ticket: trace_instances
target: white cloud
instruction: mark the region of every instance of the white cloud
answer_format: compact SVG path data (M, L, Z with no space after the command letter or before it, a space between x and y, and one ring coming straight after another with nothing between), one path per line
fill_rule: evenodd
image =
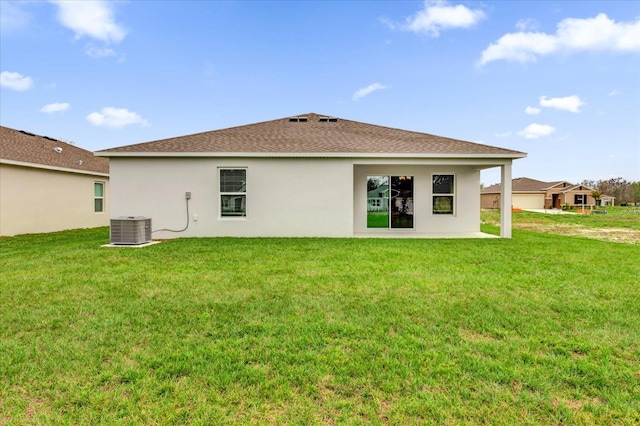
M60 112L69 109L70 105L69 103L52 103L47 105L46 105L40 109L41 112L48 113Z
M540 98L540 106L546 107L577 113L581 112L580 107L585 104L576 94L575 95L562 98L553 98L547 99L546 95Z
M542 137L547 136L554 132L555 132L555 128L549 125L538 124L534 122L518 133L518 134L528 139L536 139Z
M613 89L615 90L611 90L608 94L609 97L620 95L621 93L620 91Z
M31 77L21 75L21 74L16 72L2 71L0 74L0 87L5 87L13 90L20 91L24 91L29 89L33 86L33 82Z
M398 26L394 22L389 19L385 17L380 17L379 20L382 24L392 30L396 30Z
M529 115L535 115L539 114L541 110L538 108L527 106L525 109L525 113Z
M502 59L519 62L535 62L539 56L562 52L570 53L581 51L608 51L640 53L640 17L632 22L617 22L608 18L606 14L600 14L593 18L582 19L570 18L564 19L558 24L556 33L551 35L539 32L519 32L506 34L483 51L479 64L484 65L489 62Z
M437 38L442 30L453 28L468 28L485 18L484 12L478 9L470 9L463 5L450 6L447 1L441 0L432 1L426 0L424 5L424 9L409 18L403 28L410 31L427 34Z
M144 126L148 126L148 121L135 112L131 112L126 109L123 109L111 107L105 107L99 112L93 112L86 117L89 122L96 126L101 127L120 128L128 125L137 124Z
M516 24L516 28L520 31L531 31L536 30L539 26L539 22L534 19L526 18L528 19L523 19L519 20Z
M370 85L355 92L352 98L353 101L356 101L361 98L368 95L373 92L379 90L384 89L387 87L379 83L375 83Z
M108 43L118 43L123 40L127 32L123 26L115 22L114 17L113 3L100 0L82 1L51 0L58 8L58 13L57 17L60 23L74 32L77 39L87 36Z
M103 48L97 47L91 44L86 45L85 53L92 58L101 58L105 57L116 56L117 54L113 49L109 48Z

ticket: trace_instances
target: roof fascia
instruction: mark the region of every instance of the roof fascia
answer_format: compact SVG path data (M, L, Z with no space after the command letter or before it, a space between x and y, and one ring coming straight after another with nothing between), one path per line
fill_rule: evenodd
M0 159L0 164L5 164L24 167L42 169L63 172L79 174L105 177L109 177L109 173L105 173L87 170L80 170L68 168L53 166L46 165L35 163L23 162L5 159Z
M499 159L503 160L525 158L527 153L501 154L421 154L399 153L335 153L313 152L305 153L287 152L283 153L275 152L121 152L99 151L93 154L102 157L212 157L235 158L342 158L385 159L399 159L403 158L408 159Z

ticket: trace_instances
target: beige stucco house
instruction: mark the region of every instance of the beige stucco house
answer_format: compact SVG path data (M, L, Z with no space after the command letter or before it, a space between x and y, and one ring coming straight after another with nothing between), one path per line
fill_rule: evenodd
M481 237L480 226L480 169L501 167L503 181L510 187L512 160L527 156L521 152L448 138L309 113L303 115L99 151L95 155L109 157L111 182L111 217L139 216L152 218L153 238L234 236L239 237L440 237ZM502 237L511 237L511 211L502 215Z
M0 126L0 236L11 236L21 234L51 232L69 229L105 226L109 225L109 165L107 159L96 157L91 152L70 144L48 137Z
M595 206L597 202L592 195L594 189L581 185L576 185L566 181L545 182L523 177L512 180L512 188L511 207L525 209L560 209L563 205L578 206ZM501 201L501 184L495 184L482 189L481 194L481 208L498 208ZM603 195L601 202L610 206L613 202L612 197Z

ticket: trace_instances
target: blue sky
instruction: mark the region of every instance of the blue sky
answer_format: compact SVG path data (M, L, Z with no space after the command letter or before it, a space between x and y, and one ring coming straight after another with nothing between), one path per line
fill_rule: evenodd
M526 151L529 157L515 162L512 174L547 181L622 178L640 181L640 1L122 1L0 1L0 121L2 125L73 142L84 149L96 150L312 112ZM498 168L482 172L483 184L499 182Z

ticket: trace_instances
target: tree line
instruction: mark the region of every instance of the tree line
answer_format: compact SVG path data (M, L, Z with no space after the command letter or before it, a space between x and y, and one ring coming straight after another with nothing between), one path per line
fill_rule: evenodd
M603 195L615 196L615 204L623 206L633 203L640 203L640 181L634 182L627 181L621 177L604 180L590 180L586 179L579 183L584 186L586 186Z

